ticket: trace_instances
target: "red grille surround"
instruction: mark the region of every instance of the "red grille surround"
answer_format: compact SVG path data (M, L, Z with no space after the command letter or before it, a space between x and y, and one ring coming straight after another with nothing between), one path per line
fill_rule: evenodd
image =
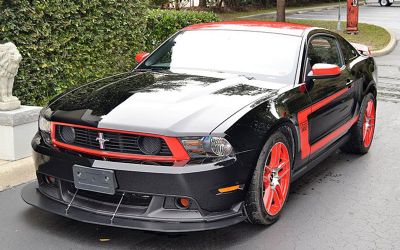
M51 122L51 140L54 146L56 147L91 155L108 158L136 160L158 162L168 162L181 163L178 165L183 165L188 162L190 158L183 146L177 138L159 135L136 132L125 131L110 129L102 128L98 128L80 125L57 122ZM82 147L68 144L60 141L56 139L56 125L65 126L69 126L75 128L79 128L101 132L107 132L141 136L154 137L159 138L164 140L169 148L173 156L146 155L112 152L108 151Z

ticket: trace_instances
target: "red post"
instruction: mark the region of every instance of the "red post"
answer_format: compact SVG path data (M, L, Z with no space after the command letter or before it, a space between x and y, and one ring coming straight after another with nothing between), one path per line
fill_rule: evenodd
M359 7L358 0L347 0L347 24L346 31L349 33L357 33L358 31L358 25Z

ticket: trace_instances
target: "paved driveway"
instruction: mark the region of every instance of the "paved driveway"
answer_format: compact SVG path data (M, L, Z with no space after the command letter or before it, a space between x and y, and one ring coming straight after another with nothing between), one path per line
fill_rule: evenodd
M0 192L0 249L137 249L219 249L223 248L246 249L400 249L400 107L399 101L400 67L400 47L392 54L378 59L380 74L379 98L376 134L374 142L369 154L362 156L347 155L338 152L293 184L288 203L281 220L267 228L242 223L232 227L213 231L175 235L171 235L95 226L74 221L40 211L23 203L19 197L20 187ZM361 21L382 24L396 32L400 38L400 25L390 18L399 20L400 8L362 7ZM306 17L328 17L332 11L312 13ZM297 19L303 16L295 15Z

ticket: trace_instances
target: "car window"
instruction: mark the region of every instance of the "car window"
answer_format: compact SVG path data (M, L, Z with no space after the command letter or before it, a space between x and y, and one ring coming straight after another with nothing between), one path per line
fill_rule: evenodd
M281 83L285 83L294 82L301 45L301 37L288 35L262 32L239 31L223 30L194 30L180 32L159 48L140 65L138 69L142 68L168 70L174 73L190 73L195 71L239 74L257 80L266 80Z
M343 65L339 50L338 43L336 39L332 37L328 36L315 36L310 42L308 46L308 57L312 66L317 63L323 63L334 64L339 66Z
M341 42L341 46L344 58L346 63L348 63L350 62L359 56L359 55L356 49L349 43L344 39L342 37Z

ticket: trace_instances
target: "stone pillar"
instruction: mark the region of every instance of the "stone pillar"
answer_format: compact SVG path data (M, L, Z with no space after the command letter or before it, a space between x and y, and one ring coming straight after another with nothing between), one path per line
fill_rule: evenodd
M23 106L21 108L11 111L0 111L0 160L5 160L12 161L21 159L30 156L32 151L31 145L31 141L35 134L38 130L38 118L41 107Z

